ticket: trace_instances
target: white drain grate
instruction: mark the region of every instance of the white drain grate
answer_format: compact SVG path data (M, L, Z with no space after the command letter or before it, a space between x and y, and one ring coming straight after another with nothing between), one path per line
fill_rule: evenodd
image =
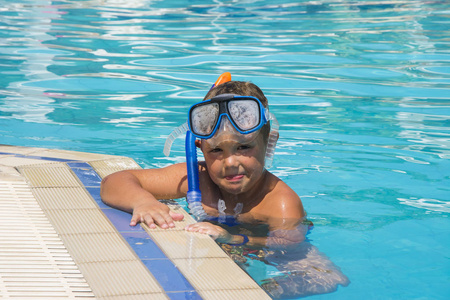
M41 209L27 184L19 181L7 182L0 182L0 294L2 298L34 299L39 298L45 299L52 298L94 298L94 294L64 246L61 240Z

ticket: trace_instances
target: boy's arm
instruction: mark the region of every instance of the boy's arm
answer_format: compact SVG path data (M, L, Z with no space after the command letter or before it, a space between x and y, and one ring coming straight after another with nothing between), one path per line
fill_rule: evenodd
M267 198L263 205L258 209L257 213L264 222L268 224L270 232L267 237L249 237L248 246L258 248L267 246L273 248L280 247L284 248L291 245L296 245L304 241L306 234L308 230L308 226L302 223L305 219L306 215L300 197L288 186L283 181L278 181L277 186Z
M102 180L101 189L101 196L103 201L109 205L133 214L130 225L134 226L139 222L145 222L149 227L154 228L158 225L163 228L174 227L173 221L183 219L183 215L170 211L168 207L164 204L159 202L158 199L168 199L179 198L185 196L187 187L186 180L186 168L184 164L177 164L161 169L137 170L130 170L118 172L107 176Z

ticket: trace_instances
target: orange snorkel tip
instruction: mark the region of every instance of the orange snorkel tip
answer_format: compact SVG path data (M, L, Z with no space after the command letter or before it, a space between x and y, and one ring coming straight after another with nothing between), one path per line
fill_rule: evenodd
M230 72L224 72L224 73L220 75L216 81L212 86L211 89L214 88L214 87L229 81L231 81L231 76Z

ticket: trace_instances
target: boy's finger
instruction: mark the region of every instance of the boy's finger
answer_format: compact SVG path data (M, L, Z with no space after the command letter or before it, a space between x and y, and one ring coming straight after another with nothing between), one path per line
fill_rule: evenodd
M133 214L129 225L132 226L136 226L139 221L140 221L140 217L137 217L139 216Z
M165 218L161 215L160 214L156 214L154 215L153 216L153 221L163 229L168 228L168 225Z
M156 224L155 226L154 221L152 217L153 216L151 216L147 214L144 218L144 222L150 227L148 228L156 228Z
M169 214L171 218L175 221L180 221L184 219L184 215L183 214L172 211L169 211Z
M174 221L171 215L170 214L166 216L165 217L165 221L168 225L171 228L175 227Z

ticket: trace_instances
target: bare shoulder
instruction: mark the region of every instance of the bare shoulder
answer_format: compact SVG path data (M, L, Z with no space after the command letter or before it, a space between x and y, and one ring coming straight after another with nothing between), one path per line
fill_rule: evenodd
M270 173L269 186L271 187L269 191L265 196L261 206L262 211L259 213L267 213L271 218L280 219L278 218L287 219L300 219L304 218L305 214L301 199L296 192L283 181L274 175Z

